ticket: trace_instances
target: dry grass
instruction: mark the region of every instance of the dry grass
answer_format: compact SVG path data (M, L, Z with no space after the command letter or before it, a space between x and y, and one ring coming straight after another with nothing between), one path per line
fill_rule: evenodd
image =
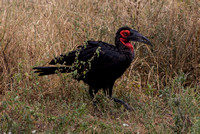
M14 0L1 0L0 4L0 117L1 121L0 132L11 132L15 133L28 132L35 130L38 132L63 133L71 132L78 133L132 133L136 132L145 133L171 133L175 132L180 133L198 133L200 128L200 120L199 118L200 106L199 94L200 84L200 4L198 0L171 0L131 1L127 0L123 2L119 1L105 1L87 0L83 1L77 0L72 1L58 0L45 1L45 0L20 1ZM126 25L129 26L138 30L150 39L154 45L153 51L142 44L136 44L135 49L136 56L134 61L129 69L115 84L115 91L114 95L122 98L135 107L135 113L131 113L124 111L123 107L111 103L100 93L97 97L100 101L99 110L95 115L90 98L87 92L87 86L72 80L70 76L66 75L39 77L33 74L32 69L33 66L46 65L53 57L74 49L88 39L97 40L102 40L113 44L115 33L119 27ZM124 127L122 123L127 123L129 127Z

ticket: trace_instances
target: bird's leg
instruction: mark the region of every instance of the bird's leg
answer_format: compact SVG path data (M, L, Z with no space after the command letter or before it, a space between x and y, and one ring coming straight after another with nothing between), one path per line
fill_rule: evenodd
M108 94L111 99L112 97L112 91L114 83L113 81L109 86L107 90L108 90Z
M111 100L114 100L114 102L120 103L121 105L123 105L127 110L129 110L129 111L133 111L134 109L130 106L127 103L121 100L113 97L112 97L112 89L113 89L113 85L114 83L109 87L108 93L109 93L109 97ZM105 89L104 90L105 90ZM105 92L105 91L104 91Z

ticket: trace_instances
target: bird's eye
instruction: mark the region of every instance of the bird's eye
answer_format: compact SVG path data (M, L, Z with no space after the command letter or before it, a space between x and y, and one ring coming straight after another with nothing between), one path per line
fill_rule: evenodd
M129 34L126 32L124 32L124 35L127 36Z
M130 31L128 30L122 30L120 33L122 37L126 37L130 35Z

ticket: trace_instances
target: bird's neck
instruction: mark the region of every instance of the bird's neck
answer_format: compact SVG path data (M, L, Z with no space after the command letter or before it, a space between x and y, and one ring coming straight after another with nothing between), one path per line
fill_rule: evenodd
M125 51L123 50L131 52L133 54L134 54L134 50L133 46L129 41L125 39L120 37L116 37L115 40L115 44L117 48L121 51Z
M125 46L128 47L131 51L132 53L134 50L133 45L127 40L123 38L120 38L120 42Z

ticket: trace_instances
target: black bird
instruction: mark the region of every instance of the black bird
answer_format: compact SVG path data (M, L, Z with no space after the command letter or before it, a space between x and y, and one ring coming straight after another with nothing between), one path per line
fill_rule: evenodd
M39 76L54 74L59 73L68 73L73 72L75 80L82 80L89 85L89 93L92 98L94 98L94 96L98 91L99 89L103 89L105 94L107 95L116 102L122 104L129 110L132 108L121 100L112 97L112 91L114 83L126 70L130 65L134 57L134 50L133 46L129 41L141 42L152 46L151 42L145 37L137 31L132 29L128 27L120 27L116 34L115 41L115 46L101 41L87 41L85 45L79 46L77 49L66 54L61 55L53 59L49 64L54 66L46 67L34 67L36 73L39 73ZM60 64L64 66L55 66L57 64Z

